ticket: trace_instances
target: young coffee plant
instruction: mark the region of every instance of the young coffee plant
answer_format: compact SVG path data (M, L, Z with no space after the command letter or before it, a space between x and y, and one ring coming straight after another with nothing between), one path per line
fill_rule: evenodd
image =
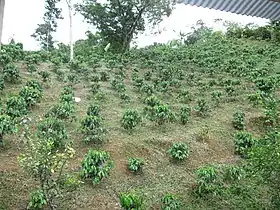
M88 142L98 143L102 143L104 139L104 137L107 131L106 130L104 127L104 121L102 117L97 115L87 115L81 122L81 129L84 134L84 138L85 142L90 143Z
M39 89L28 86L24 86L20 91L19 95L24 99L28 107L34 106L37 103L39 103L42 97L42 93Z
M185 125L189 120L191 113L191 108L187 106L183 106L185 107L181 107L179 116L180 122L181 124Z
M87 111L87 115L92 116L100 116L100 112L101 110L99 105L96 105L92 104L88 107Z
M208 105L206 100L202 99L200 99L199 101L198 99L197 106L195 108L196 112L197 110L198 115L203 117L207 116L209 111L210 111L210 109L209 105Z
M185 89L184 89L180 90L180 91L177 97L177 100L182 103L186 103L190 101L191 99L191 97L189 91Z
M244 130L245 128L245 113L244 113L240 111L236 111L233 115L233 119L232 123L234 128L238 130Z
M123 209L126 210L141 210L143 206L143 201L142 197L134 193L121 193L120 196L120 203Z
M31 192L27 209L30 210L37 210L42 209L47 205L47 201L42 190L37 190L32 192Z
M97 94L100 90L100 86L101 88L100 84L95 82L96 83L92 83L90 86L90 93L93 95Z
M247 155L250 149L255 145L256 141L253 137L252 134L246 131L242 131L235 134L235 152L243 157L247 157Z
M18 96L11 96L6 99L6 114L13 118L20 117L21 117L27 114L28 113L26 101L22 97Z
M56 118L63 120L69 119L74 117L73 114L75 111L75 107L73 103L64 102L53 106L45 115L45 117L49 117Z
M211 95L212 99L215 103L215 105L220 105L220 103L222 95L222 91L216 90L212 92Z
M144 160L140 158L129 158L128 163L128 168L130 171L137 172L141 172L144 165Z
M123 115L121 122L121 126L125 129L130 131L134 128L141 123L142 119L140 115L137 111L138 110L129 109L128 111L127 109Z
M223 174L223 179L226 181L235 181L243 179L241 178L246 174L244 174L245 172L242 167L231 165L226 165L222 168Z
M122 102L127 104L131 102L131 98L128 94L124 93L120 93L119 96Z
M218 174L217 168L210 166L206 167L202 167L197 170L196 173L197 178L196 179L196 186L195 191L196 195L200 196L201 197L205 196L206 194L213 193L214 195L219 193L220 188L221 184L218 178L217 172Z
M181 161L187 158L189 154L189 149L187 145L188 144L186 144L182 142L177 142L179 143L174 143L168 151L169 155L175 160L177 160Z
M65 147L66 144L68 144L68 137L65 125L61 120L54 118L47 118L40 122L38 126L38 130L37 134L38 138L48 140L52 142L52 145L54 149L59 149L57 148Z
M10 116L3 114L5 115L0 115L0 146L3 142L4 135L8 134L12 134L16 132L17 132L17 130L15 124L13 120Z
M27 64L27 71L32 74L36 72L37 72L38 69L36 64Z
M154 120L158 125L162 125L166 123L172 122L175 118L175 117L170 108L167 104L162 104L154 107L153 110L154 114L150 117L153 117L154 115Z
M77 74L71 73L67 75L67 79L70 84L73 85L78 84L80 82L79 77Z
M104 82L108 81L110 78L109 74L107 72L103 71L101 72L100 73L100 80Z
M87 179L91 179L93 184L97 184L99 183L105 178L110 175L109 174L113 167L113 162L111 159L110 154L104 151L90 150L89 150L88 154L82 162L82 169L81 174L82 178Z
M19 71L18 67L14 64L12 63L10 63L5 66L4 66L3 70L4 80L8 82L14 83L18 82L20 78Z
M164 196L161 200L162 204L161 206L161 210L180 210L181 208L181 203L174 195L167 193L169 194L164 195Z

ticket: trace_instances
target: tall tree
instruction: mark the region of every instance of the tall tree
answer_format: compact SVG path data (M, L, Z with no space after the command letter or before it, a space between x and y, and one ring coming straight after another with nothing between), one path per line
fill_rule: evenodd
M116 51L123 52L129 49L131 41L136 37L139 33L144 31L147 23L152 24L153 26L161 22L164 16L168 16L170 15L175 4L177 0L108 0L104 3L100 3L94 0L83 0L83 3L77 4L76 7L78 11L82 14L87 22L96 26L100 33L106 45L109 43L111 44L110 48Z
M59 4L60 0L46 0L45 3L45 9L46 11L43 18L44 22L43 24L38 24L38 28L36 29L34 34L30 35L33 37L38 41L40 42L42 49L46 50L50 51L49 50L53 49L54 45L54 43L52 33L56 32L57 26L57 19L62 19L61 14L61 9L56 7L58 2Z
M0 0L0 50L1 48L2 34L3 25L4 13L5 4L5 0Z

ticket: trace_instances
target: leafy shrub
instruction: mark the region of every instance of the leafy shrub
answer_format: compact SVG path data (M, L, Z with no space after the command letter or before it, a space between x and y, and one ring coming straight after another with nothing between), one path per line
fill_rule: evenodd
M148 96L152 95L155 91L154 92L154 87L152 85L148 84L143 84L140 89L140 92L148 95Z
M100 112L101 110L99 105L94 105L92 104L88 107L87 111L87 115L92 116L100 116Z
M255 144L255 140L252 135L252 134L246 131L242 131L235 134L235 152L240 155L244 157L246 157L247 154L251 147Z
M27 71L32 74L35 72L37 72L37 68L36 64L28 64L27 67Z
M28 107L30 107L36 104L37 103L39 103L42 97L42 92L39 90L29 86L24 86L20 91L19 95L24 99Z
M129 95L125 93L121 93L119 96L122 101L122 102L126 103L130 103L131 101L131 99Z
M90 93L93 95L97 94L99 92L100 88L101 87L99 83L92 83L90 86Z
M154 110L154 119L157 123L158 125L162 125L169 122L172 122L174 119L175 118L174 115L168 105L164 104L159 105L155 106L153 110Z
M126 110L124 114L123 115L121 122L121 126L125 129L127 130L131 130L137 126L141 121L141 117L139 113L135 110L129 109L131 110Z
M88 142L101 143L103 140L104 136L106 132L106 130L104 127L103 118L99 116L89 115L87 115L81 122L81 129L85 136L85 142L90 143Z
M207 194L212 193L216 194L219 193L220 186L221 184L219 180L218 181L217 170L215 167L210 166L208 167L203 167L199 168L196 172L197 180L196 178L196 183L197 185L195 191L196 194L201 197Z
M152 77L152 72L151 71L147 71L146 73L145 71L144 78L146 81L150 81Z
M136 210L140 210L142 208L143 204L143 199L139 195L132 193L121 193L120 196L120 203L123 209L128 210L132 210L132 209Z
M35 65L39 64L39 63L41 59L39 54L35 53L33 54L32 54L25 56L24 60L25 60L28 65L33 64L37 64Z
M243 177L244 173L244 171L241 167L230 165L226 165L223 169L223 176L225 181L232 181L239 180Z
M174 143L168 151L168 152L172 158L176 160L181 160L179 161L183 160L188 157L189 153L189 149L187 145L186 144L182 142L177 142L179 143Z
M75 112L75 107L73 103L63 102L60 103L52 107L51 108L45 115L45 117L50 117L57 118L63 120L68 119L73 117L73 113Z
M79 79L78 75L73 73L71 73L67 75L67 78L70 84L73 85L78 84L80 80Z
M36 190L38 191L33 191L30 195L30 197L27 209L33 210L37 210L45 208L44 207L47 203L45 196L42 190Z
M41 83L37 80L30 80L26 82L26 86L36 89L37 89L41 92L43 92L43 89Z
M38 126L38 130L37 134L39 138L48 140L52 142L53 144L53 148L56 149L62 147L63 147L66 145L68 138L67 132L64 124L61 120L53 118L47 118L40 122Z
M205 117L207 115L210 110L210 108L206 101L204 99L200 99L199 101L198 99L197 106L195 108L198 114L201 116Z
M17 96L10 96L12 97L8 97L6 101L6 114L12 117L13 118L20 117L26 115L28 113L26 101L25 102L24 98Z
M185 125L189 120L189 118L191 114L191 108L187 106L183 107L181 107L179 116L180 118L180 120L181 124Z
M245 128L245 113L244 113L240 111L236 111L233 115L233 119L232 123L234 128L238 130L244 130Z
M161 208L163 210L180 210L181 206L181 203L174 195L170 194L166 194L161 200L162 203Z
M7 134L11 134L16 132L17 130L15 125L11 117L7 115L0 115L0 145L3 141L3 136Z
M248 95L248 100L255 106L256 106L262 103L263 96L262 92L256 92Z
M128 162L128 166L129 170L134 171L132 172L137 172L142 171L142 167L144 166L144 160L139 158L129 158Z
M19 81L20 75L19 76L19 71L18 67L14 64L12 63L10 63L6 65L3 70L4 80L10 82L14 83Z
M88 154L82 162L82 168L81 177L87 179L87 178L91 179L94 184L100 183L104 178L108 177L110 172L113 167L113 162L110 157L109 153L105 152L106 151L89 150Z

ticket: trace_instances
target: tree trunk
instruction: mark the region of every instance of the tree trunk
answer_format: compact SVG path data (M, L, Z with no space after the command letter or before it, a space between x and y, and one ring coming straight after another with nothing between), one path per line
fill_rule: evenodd
M0 0L0 50L1 48L2 36L3 26L4 14L5 0Z
M71 0L66 0L68 6L69 14L69 30L70 46L70 60L71 62L74 58L74 53L73 38L73 9Z

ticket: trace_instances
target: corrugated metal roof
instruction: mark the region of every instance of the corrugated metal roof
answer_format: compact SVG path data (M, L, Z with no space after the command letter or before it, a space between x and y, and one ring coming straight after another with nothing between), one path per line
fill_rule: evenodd
M239 14L258 17L274 20L280 20L280 2L277 0L178 0L178 3L183 3L196 6L201 7L234 13Z

